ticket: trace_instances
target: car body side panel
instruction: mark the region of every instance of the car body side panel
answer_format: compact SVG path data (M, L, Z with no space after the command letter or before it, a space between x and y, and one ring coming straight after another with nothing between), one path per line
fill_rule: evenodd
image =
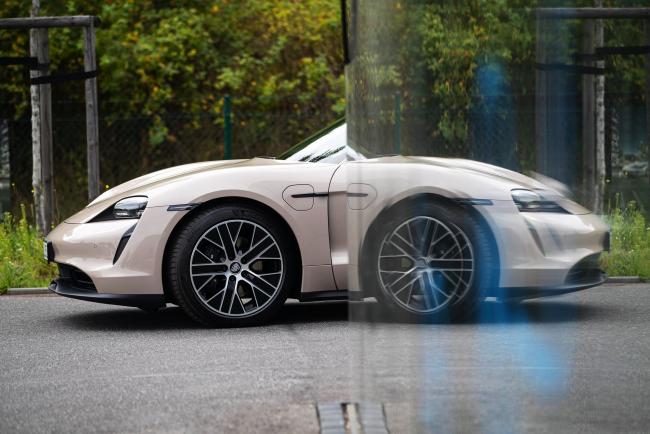
M475 209L483 216L495 238L500 258L500 287L559 287L563 285L569 269L583 258L603 250L603 240L609 228L594 214L577 215L546 213L520 213L509 196L511 188L521 188L522 180L510 181L506 176L508 171L497 171L494 176L486 176L467 170L449 170L434 164L412 164L423 162L424 158L390 157L373 161L345 163L334 174L330 188L330 241L332 248L332 264L337 286L358 291L358 267L361 247L369 227L382 211L404 199L420 194L432 194L452 199L489 199L490 205L474 205ZM360 183L371 185L377 193L377 198L363 209L353 209L345 196L351 185ZM541 187L533 179L531 188ZM541 249L532 232L537 234Z
M143 195L150 197L148 206L116 266L112 266L112 255L94 256L92 242L79 239L79 243L85 243L76 253L77 257L57 256L56 260L78 266L92 278L99 292L113 292L162 293L162 262L167 241L173 229L186 211L174 212L166 211L170 204L202 203L221 198L247 198L269 206L287 222L293 231L300 249L303 268L303 291L314 291L324 287L335 288L331 267L326 196L314 197L314 206L307 210L295 210L283 198L283 193L288 186L300 184L310 184L316 192L327 192L330 180L337 166L325 164L284 162L262 159L255 159L232 165L224 165L217 169L194 172L187 176L174 176L172 181L157 180L152 184L138 186L91 205L69 219L48 236L55 246L55 254L58 244L65 241L67 250L73 226L84 227L83 231L91 231L102 223L89 221L119 199L130 196ZM120 223L109 221L106 226L114 225L115 248L125 230ZM97 261L89 267L88 259L81 259L82 255ZM128 264L128 270L118 264ZM93 236L86 236L84 240L91 240ZM130 277L136 278L132 283Z
M302 292L329 291L335 289L358 290L358 269L360 250L369 227L381 212L402 200L420 194L432 194L453 199L487 199L490 205L476 205L475 209L483 216L496 240L501 265L500 286L505 288L526 286L553 287L561 286L571 266L587 256L602 251L604 236L609 228L593 214L520 213L509 195L512 188L544 188L543 184L519 174L477 162L398 156L343 163L339 165L257 159L190 165L139 178L106 193L49 234L47 238L53 242L56 261L76 266L92 278L99 293L161 294L164 250L172 231L188 211L167 211L170 205L200 203L227 198L246 198L269 206L288 223L298 241L303 269ZM148 196L148 204L119 260L112 264L120 238L137 220L92 222L93 218L122 198L140 195ZM294 200L292 190L301 194L314 192L314 199Z
M483 176L470 171L454 170L433 164L422 164L423 159L398 156L358 162L350 162L342 164L333 176L330 186L330 203L329 207L330 225L330 242L332 250L332 262L333 270L338 287L357 291L356 272L361 247L368 229L382 211L404 199L421 194L433 194L449 198L489 198L501 191L508 190L508 182L498 178L491 182ZM359 185L369 185L368 197L376 197L362 206L353 206L348 193L357 191Z

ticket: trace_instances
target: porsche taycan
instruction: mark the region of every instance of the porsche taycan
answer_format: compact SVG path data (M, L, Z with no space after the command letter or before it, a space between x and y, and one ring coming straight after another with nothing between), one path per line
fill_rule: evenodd
M49 287L56 294L77 299L156 310L170 303L180 305L191 318L208 326L246 326L270 321L289 297L304 301L376 298L388 312L428 321L454 320L470 313L488 297L509 301L577 291L603 283L604 275L598 266L599 255L609 247L609 229L600 218L543 182L499 167L471 160L405 156L375 156L347 142L345 124L342 120L277 157L192 163L147 174L106 191L78 213L70 217L48 234L44 247L45 257L58 265L60 275Z

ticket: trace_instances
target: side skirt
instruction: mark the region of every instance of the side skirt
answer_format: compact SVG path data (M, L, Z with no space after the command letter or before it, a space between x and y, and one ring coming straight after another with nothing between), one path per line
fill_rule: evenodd
M300 302L310 302L325 301L346 300L350 300L350 294L348 291L336 290L332 290L330 291L322 291L307 293L301 293L299 299Z

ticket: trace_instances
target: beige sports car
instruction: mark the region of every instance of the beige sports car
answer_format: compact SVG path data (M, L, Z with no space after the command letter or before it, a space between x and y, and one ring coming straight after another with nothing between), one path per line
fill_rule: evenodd
M58 264L60 275L49 288L57 294L78 299L155 310L169 303L180 305L190 317L205 325L232 326L260 324L274 317L288 297L304 301L376 298L390 312L428 321L453 320L474 311L477 304L489 297L513 300L560 294L601 284L605 278L598 266L598 257L609 245L609 229L598 217L545 184L518 173L484 163L460 159L396 156L370 157L368 153L347 143L345 123L339 122L277 157L205 162L183 165L142 176L109 190L50 232L44 246L46 258Z

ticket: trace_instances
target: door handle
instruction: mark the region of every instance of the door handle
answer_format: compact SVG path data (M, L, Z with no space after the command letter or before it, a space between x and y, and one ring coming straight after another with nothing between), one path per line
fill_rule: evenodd
M329 195L329 193L327 192L315 192L313 193L306 193L292 194L291 197L294 198L308 198L321 197L325 197Z

